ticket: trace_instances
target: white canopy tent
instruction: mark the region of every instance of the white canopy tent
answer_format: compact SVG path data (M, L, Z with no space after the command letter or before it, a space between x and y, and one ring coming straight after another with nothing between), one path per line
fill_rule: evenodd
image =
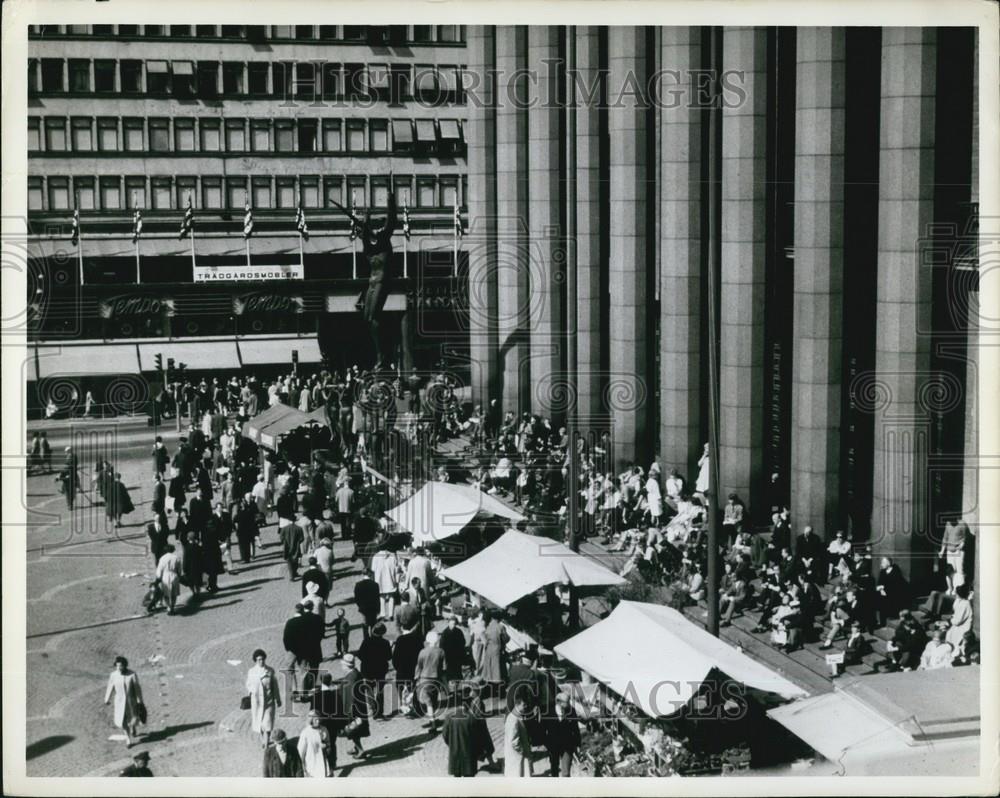
M807 696L805 690L710 634L670 607L640 602L621 601L608 617L555 647L559 656L572 662L653 717L666 717L680 711L697 692L711 671L717 669L737 682L787 698Z
M429 482L399 505L387 512L386 516L404 530L411 533L416 546L445 539L459 533L479 514L499 516L515 521L523 520L524 516L493 497L469 485L438 482Z
M548 585L566 582L578 587L617 585L625 583L625 579L589 558L573 552L563 544L544 538L509 530L498 540L476 555L453 567L443 570L441 575L475 592L501 607L508 606L518 599Z

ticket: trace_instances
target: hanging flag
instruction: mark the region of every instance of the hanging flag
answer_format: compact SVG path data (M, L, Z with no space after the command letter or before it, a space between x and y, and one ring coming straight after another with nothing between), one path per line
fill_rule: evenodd
M188 202L184 217L182 221L179 233L179 238L183 239L190 235L193 230L194 216L191 198L192 197L188 196Z
M351 217L350 228L350 239L352 242L356 240L358 232L358 225L355 210L355 196L352 191L350 219Z
M252 210L248 201L245 207L244 223L243 230L244 238L247 239L251 237L254 227L254 222Z
M141 211L140 209L136 208L133 217L133 234L132 239L133 243L137 243L141 235L143 225Z
M80 223L78 210L74 210L72 229L71 234L71 241L74 246L78 246L80 238Z
M464 231L461 218L460 209L457 201L454 206L454 222L455 234L459 237L464 237Z
M407 206L404 203L402 214L402 231L405 239L410 240L411 236L409 218Z
M296 228L303 239L308 240L309 236L309 232L306 219L304 212L300 206L298 206L296 216Z

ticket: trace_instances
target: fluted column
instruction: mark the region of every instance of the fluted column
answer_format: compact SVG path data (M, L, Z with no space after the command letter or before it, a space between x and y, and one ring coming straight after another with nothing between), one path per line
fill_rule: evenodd
M527 66L527 29L523 26L499 26L495 29L497 71L496 147L497 199L497 264L499 370L503 376L501 389L503 410L518 413L530 408L530 380L528 334L529 302L529 269L527 135L527 117L528 81L523 71Z
M846 49L845 29L804 27L797 30L794 239L795 252L793 318L791 509L798 525L811 524L822 535L831 536L839 525L843 292L843 245Z
M531 25L528 29L528 66L536 78L533 100L528 109L528 169L529 183L528 212L531 241L530 253L529 288L531 300L528 324L530 332L530 372L532 388L532 410L559 423L565 414L565 397L560 387L565 382L562 294L566 264L564 238L560 223L561 170L560 165L560 70L555 62L559 59L559 42L562 31L559 26Z
M880 126L878 281L876 311L876 375L879 397L875 418L872 538L876 556L895 556L908 577L920 579L930 572L930 557L911 557L915 550L925 549L931 528L928 519L930 419L934 378L930 374L931 270L922 264L919 244L926 236L933 220L934 182L936 31L932 28L886 28L883 33Z
M648 126L645 102L641 94L645 85L649 57L645 28L632 26L612 26L609 31L608 111L610 176L610 354L611 372L608 390L609 409L614 423L615 458L618 463L632 462L649 444L645 407L651 393L647 378L646 347L647 258L646 185L650 169L647 153Z
M742 71L745 100L733 106L723 106L722 143L720 374L720 496L734 491L751 504L761 482L762 458L765 242L766 194L766 28L726 27L723 34L723 69Z
M697 462L702 450L700 423L704 396L701 389L702 204L705 193L701 173L703 157L702 136L707 114L703 108L693 107L698 91L693 77L702 67L702 33L699 27L664 27L662 33L660 69L679 75L678 81L665 77L658 96L665 105L661 113L661 170L659 178L663 187L660 212L661 279L660 294L660 406L660 452L666 469L676 467L685 478L693 479L697 474ZM678 97L676 107L669 101L672 96Z
M468 144L469 195L467 201L469 232L466 241L469 253L469 304L470 350L473 402L485 406L496 394L497 342L496 225L497 214L496 173L497 162L496 141L496 100L492 74L496 63L494 26L468 26L469 69L475 76L475 98L467 104L466 140Z

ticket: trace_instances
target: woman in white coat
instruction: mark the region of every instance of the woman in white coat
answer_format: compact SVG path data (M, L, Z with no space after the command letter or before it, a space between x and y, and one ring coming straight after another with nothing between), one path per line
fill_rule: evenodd
M250 698L252 731L259 734L264 750L269 745L277 708L282 706L278 681L272 668L266 664L266 653L260 648L253 652L254 665L248 671L245 686Z
M528 713L527 704L523 696L519 696L515 701L514 709L507 717L505 722L504 745L504 777L533 777L532 747L529 733L525 721Z
M136 725L144 721L142 715L143 697L136 673L128 668L128 660L122 656L117 656L114 661L115 668L109 676L104 702L107 706L113 695L115 699L114 712L114 724L125 733L127 747L131 747L137 734Z
M308 714L308 724L299 735L297 748L302 764L305 777L320 778L330 777L332 774L329 757L331 741L328 730L321 724L321 718L316 710L310 710Z

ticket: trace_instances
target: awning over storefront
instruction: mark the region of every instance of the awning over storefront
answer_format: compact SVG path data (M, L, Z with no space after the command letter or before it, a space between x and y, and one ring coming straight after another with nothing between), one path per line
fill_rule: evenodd
M768 715L836 765L836 770L844 775L973 775L977 773L980 733L979 666L863 676L837 686L836 692L799 701L769 711Z
M669 606L622 600L608 617L557 646L555 650L558 655L572 662L617 693L638 706L651 717L665 717L679 712L697 692L711 671L716 669L732 679L757 689L790 698L806 696L803 689L710 634Z
M443 576L484 597L500 607L508 606L520 598L549 585L567 582L577 587L602 586L623 584L626 580L612 571L584 556L573 552L566 546L552 540L515 531L508 531L497 541L466 561L441 572Z
M173 358L177 364L184 362L189 370L211 370L215 369L234 370L239 369L240 365L235 342L230 340L227 341L176 341L139 344L140 364L143 371L155 371L155 354L161 354L165 363L168 358Z
M60 345L38 346L38 359L39 377L43 379L55 376L88 376L126 374L137 374L141 370L136 344L114 344L70 345ZM28 371L29 378L35 378L35 369L31 367ZM27 355L32 356L33 345L27 348Z
M297 350L299 363L320 363L322 359L317 339L313 337L307 338L257 339L240 339L238 344L242 361L245 366L268 364L292 364L292 351Z
M508 507L504 503L469 485L437 482L429 482L402 503L386 513L387 517L404 530L411 533L415 544L423 544L445 539L459 533L478 515L493 515L517 521L523 520L524 516Z

